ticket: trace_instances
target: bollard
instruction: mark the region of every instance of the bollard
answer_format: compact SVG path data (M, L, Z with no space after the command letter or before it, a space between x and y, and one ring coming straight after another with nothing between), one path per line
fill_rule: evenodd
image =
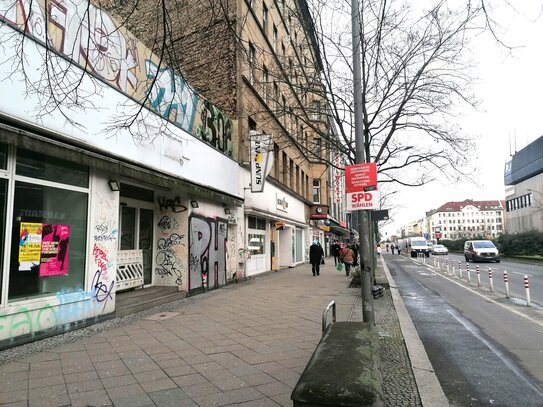
M527 306L530 307L531 305L530 293L529 288L529 284L528 275L525 275L524 278L524 285L526 294L526 298Z
M449 261L448 256L446 260L446 265L447 273L450 273L449 266Z
M489 282L490 291L494 291L493 282L493 275L492 270L489 266L488 272Z
M459 278L461 279L463 278L462 267L461 263L459 261Z
M453 259L452 264L452 275L455 276L455 262Z
M507 271L504 270L503 274L504 284L505 284L506 298L510 298L509 285L508 279L508 275Z
M481 287L481 282L479 266L477 264L476 268L476 272L477 276L478 287Z
M471 276L470 271L469 264L467 264L467 270L466 268L467 276L467 280L469 284L471 281Z

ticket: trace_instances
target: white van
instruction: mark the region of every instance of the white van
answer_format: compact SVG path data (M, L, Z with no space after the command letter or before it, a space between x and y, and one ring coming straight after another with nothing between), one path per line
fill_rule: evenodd
M410 253L411 257L417 257L418 252L419 253L423 253L426 257L429 257L429 250L426 239L423 237L411 237L409 238L408 239L408 249Z
M464 253L466 262L471 261L475 262L480 261L494 261L498 263L500 262L500 258L498 249L495 246L492 241L488 240L469 240L465 242L464 249Z

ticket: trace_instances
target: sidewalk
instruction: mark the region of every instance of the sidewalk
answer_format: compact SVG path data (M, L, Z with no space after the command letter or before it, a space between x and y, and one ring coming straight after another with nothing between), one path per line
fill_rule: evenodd
M319 277L312 276L309 264L283 270L121 318L108 321L83 329L0 352L0 405L21 406L203 406L292 406L290 394L321 337L322 311L331 300L336 301L338 321L361 321L360 288L348 288L349 278L334 269L332 258L327 258ZM376 320L382 342L380 355L386 406L422 406L421 400L389 289L384 296L374 301ZM377 282L386 283L385 271L379 263Z

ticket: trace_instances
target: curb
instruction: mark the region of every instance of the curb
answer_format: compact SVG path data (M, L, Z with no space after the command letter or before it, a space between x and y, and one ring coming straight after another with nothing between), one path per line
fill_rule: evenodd
M408 313L395 282L382 256L381 261L386 277L388 280L393 303L396 310L401 330L410 360L416 383L423 406L435 407L442 406L449 406L449 403L436 376L427 354L414 325Z

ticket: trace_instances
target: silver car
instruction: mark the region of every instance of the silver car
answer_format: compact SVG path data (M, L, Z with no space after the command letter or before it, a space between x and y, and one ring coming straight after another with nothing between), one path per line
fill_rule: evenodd
M432 253L434 255L448 255L448 250L444 245L436 244L434 246L433 244Z

